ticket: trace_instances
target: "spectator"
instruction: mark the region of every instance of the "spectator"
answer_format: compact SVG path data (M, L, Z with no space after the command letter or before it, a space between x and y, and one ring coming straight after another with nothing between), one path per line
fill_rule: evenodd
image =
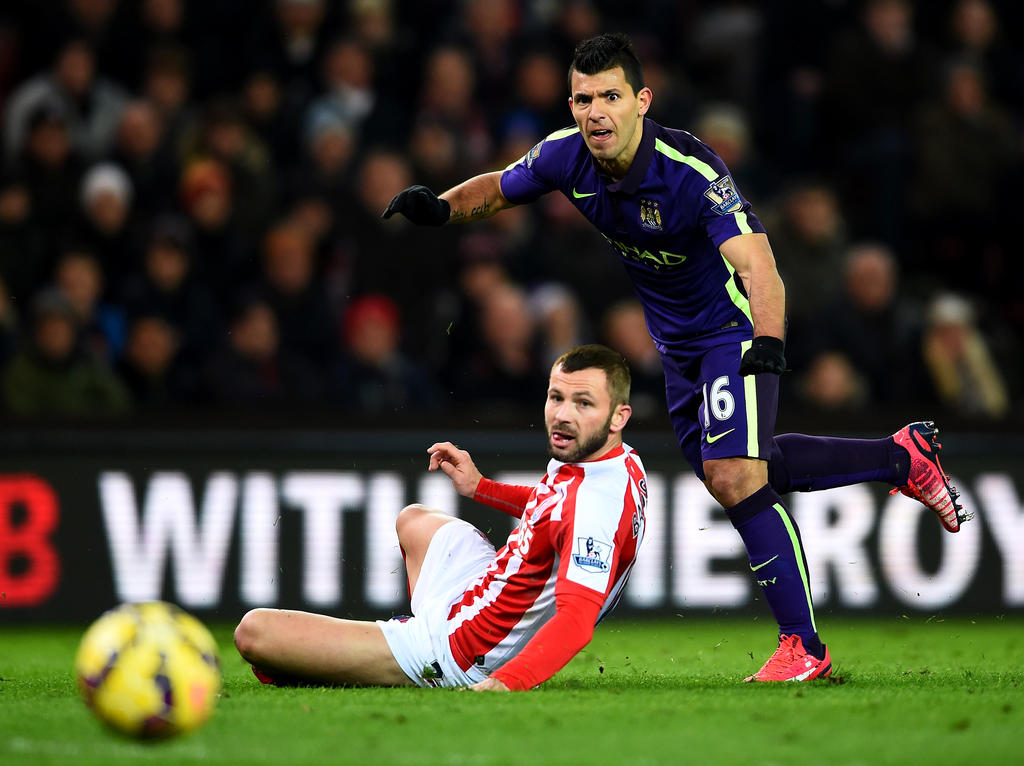
M421 95L416 118L433 120L446 126L456 138L457 144L465 154L469 164L475 171L483 169L491 149L491 134L486 114L477 106L474 96L476 85L476 75L470 58L462 48L447 46L435 49L428 57L424 70L424 76L420 91Z
M757 156L751 143L751 128L747 117L739 107L728 103L714 103L705 108L694 127L694 134L717 153L728 168L744 196L755 204L772 197L776 190L776 179L778 174L771 169Z
M238 299L228 330L226 347L214 354L202 372L202 395L208 403L221 407L245 410L262 409L311 409L321 401L324 393L323 379L312 365L281 347L277 322L273 311L267 303L252 295L244 295Z
M920 358L917 352L921 330L916 310L907 297L899 294L896 259L889 249L879 244L860 244L851 248L846 256L842 290L822 310L815 324L818 329L816 350L842 349L852 364L865 379L870 404L890 404L913 401L917 373L913 360Z
M195 364L211 351L222 333L224 322L214 294L195 274L192 251L193 235L186 220L174 216L163 216L154 221L150 238L144 249L141 270L134 271L125 281L121 301L130 317L159 316L174 329L181 358L184 362Z
M174 189L179 170L176 159L165 141L165 127L163 117L151 102L142 99L129 102L121 113L113 156L114 163L124 169L128 174L134 194L134 206L139 218L148 219L157 213L169 210L175 201Z
M18 173L29 193L29 212L31 224L42 236L41 248L43 252L52 252L61 234L66 231L77 207L79 181L82 171L80 159L71 146L66 115L58 105L43 104L28 118L27 139L16 164Z
M89 168L82 180L80 198L82 220L78 236L97 255L106 283L114 289L134 263L135 236L131 229L133 194L131 180L122 168L112 163L102 163Z
M241 112L248 128L253 134L268 150L278 167L292 167L301 158L300 123L295 116L284 108L285 97L275 74L268 69L256 69L248 75L242 87Z
M179 365L180 338L175 329L163 318L157 315L138 315L132 320L125 349L116 367L117 372L128 388L135 410L162 411L179 408L190 401L195 383L186 369Z
M191 68L188 50L173 46L162 46L152 50L148 55L143 77L143 95L155 108L164 127L163 150L176 162L180 162L184 155L185 136L191 133L196 119L195 109L190 105L191 81Z
M935 297L928 307L927 323L922 342L922 353L929 377L940 403L961 415L972 418L996 419L1006 414L1009 404L1006 382L994 360L987 341L978 328L972 307L963 297L949 292Z
M842 196L846 212L858 236L872 236L896 247L904 237L912 166L911 120L916 108L931 94L935 67L934 49L916 36L913 25L913 4L908 0L867 0L860 29L840 29L832 48L832 59L827 71L826 126L837 146L835 173L843 183Z
M956 59L971 63L978 68L984 80L992 89L992 95L1001 107L1014 109L1019 117L1024 103L1024 61L1007 38L1005 20L1001 19L995 5L989 0L960 0L952 6L949 22L950 30L949 51Z
M220 162L209 159L192 162L183 171L180 184L182 206L186 213L194 233L193 243L197 277L209 283L223 303L239 282L251 281L258 276L257 262L252 250L248 233L236 220L234 208L234 189L230 175Z
M531 137L530 146L568 123L572 119L565 102L565 74L561 59L546 50L539 49L528 52L519 60L515 78L515 91L516 103L501 120L506 134L512 126Z
M867 405L867 387L864 379L859 373L846 355L839 351L825 350L816 355L807 365L806 371L798 377L796 405L806 410L833 413L839 411L859 412Z
M375 88L375 62L369 50L360 42L351 38L341 38L333 43L327 51L322 67L323 93L311 103L306 112L304 120L308 130L310 124L332 118L346 125L360 146L399 145L405 137L404 126L407 120L387 94Z
M481 345L455 372L452 383L456 400L470 406L473 417L478 418L490 414L513 411L544 390L546 372L537 333L536 322L529 309L526 295L520 287L505 283L494 288L481 307Z
M77 152L87 160L97 160L103 157L112 145L120 112L126 97L122 89L112 82L96 74L96 63L93 51L83 39L72 38L61 47L50 70L27 80L12 94L6 108L5 129L5 152L9 160L17 157L24 143L32 117L43 107L59 109L64 116L72 144Z
M244 65L250 68L271 71L281 86L284 101L283 108L290 114L301 115L313 94L313 88L327 45L333 34L333 25L328 17L333 4L320 0L273 0L270 14L260 13L255 20L256 31L250 43L250 49Z
M570 349L583 344L590 335L578 301L572 291L563 285L555 283L545 283L531 290L528 297L531 312L536 320L541 341L541 363L550 367L561 354Z
M605 344L622 354L629 364L632 376L631 393L631 403L634 418L640 423L649 424L656 421L660 424L668 425L665 415L667 410L664 374L659 353L648 331L642 305L634 297L611 304L602 317L602 337Z
M261 290L268 304L274 311L280 336L281 347L291 354L298 356L325 373L331 367L336 355L335 319L322 282L316 279L314 240L305 229L295 223L283 222L272 227L263 239L263 278Z
M335 208L342 208L351 203L353 194L352 167L355 151L355 138L349 125L329 113L323 113L310 121L303 136L304 160L295 173L289 191L294 195L308 190L320 194Z
M274 167L267 148L249 128L235 104L228 100L219 99L208 105L198 126L193 145L187 151L188 156L195 158L209 158L218 162L230 175L233 194L233 215L238 225L247 230L257 229L268 219L276 193Z
M119 355L124 344L126 330L124 313L120 305L104 301L104 278L102 269L95 255L89 250L72 248L65 251L57 261L55 272L56 287L69 304L73 312L81 343L90 357L111 364Z
M48 275L49 265L46 253L44 233L33 223L33 200L28 186L22 178L14 174L0 181L0 277L5 287L4 296L18 304L27 301L28 297Z
M807 345L815 334L813 323L838 291L842 282L843 262L849 244L845 222L841 214L839 202L832 188L821 182L808 181L798 183L784 195L776 221L770 227L773 249L786 289L786 309L790 326L787 356L796 370L807 361Z
M116 49L104 51L104 58L109 61L108 72L132 91L137 91L142 84L148 52L166 46L183 46L189 44L186 26L186 0L140 0L129 4L116 27Z
M67 299L57 291L47 290L37 295L33 302L30 334L27 345L11 361L3 375L3 391L7 409L13 414L38 418L83 417L98 417L124 414L129 407L129 395L124 386L108 367L86 353L79 341L77 324L74 311Z
M335 370L335 398L350 412L373 415L400 413L404 415L435 411L439 408L439 393L431 375L402 353L400 340L401 320L398 306L388 297L381 295L367 295L356 298L346 307L340 327L344 349Z
M512 80L519 47L518 25L520 10L515 0L478 0L461 4L458 31L453 42L469 53L476 88L474 101L482 104L490 117L498 117L505 105L505 94Z
M358 172L356 198L348 225L353 243L351 294L383 293L392 298L402 308L404 350L416 360L427 364L425 354L432 353L451 320L446 307L452 302L449 296L454 281L455 245L458 232L444 229L428 241L412 226L393 226L381 219L380 213L395 194L411 182L409 163L394 151L376 150L365 157Z
M1023 158L1018 137L1007 113L990 103L981 73L973 64L954 61L948 68L942 101L929 104L921 113L915 132L917 163L913 199L920 231L918 263L921 267L937 270L947 284L958 284L961 288L976 291L1004 291L1002 263L978 263L977 253L997 245L1000 238L1003 201L1010 191L1011 172L1019 168Z

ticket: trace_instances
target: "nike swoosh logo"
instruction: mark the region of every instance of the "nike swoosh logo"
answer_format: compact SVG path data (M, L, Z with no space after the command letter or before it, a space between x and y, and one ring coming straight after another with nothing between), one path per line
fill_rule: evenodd
M720 434L713 436L709 434L706 435L706 440L708 444L712 444L735 430L735 427Z
M579 193L574 187L572 190L573 198L580 199L596 195L598 192L586 193Z
M770 559L756 566L751 565L750 569L753 572L755 572L771 563L773 561L778 558L778 553Z

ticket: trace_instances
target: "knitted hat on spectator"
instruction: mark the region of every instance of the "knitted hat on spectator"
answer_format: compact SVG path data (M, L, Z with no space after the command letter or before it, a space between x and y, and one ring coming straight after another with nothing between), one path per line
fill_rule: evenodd
M124 205L130 204L133 194L132 182L126 172L119 166L113 163L99 163L88 170L83 179L81 187L81 202L84 207L89 207L102 193L112 193L122 201Z
M343 313L342 330L346 343L352 345L353 340L366 323L373 322L387 325L394 329L399 325L400 315L398 307L392 299L380 294L369 294L355 298L350 302Z

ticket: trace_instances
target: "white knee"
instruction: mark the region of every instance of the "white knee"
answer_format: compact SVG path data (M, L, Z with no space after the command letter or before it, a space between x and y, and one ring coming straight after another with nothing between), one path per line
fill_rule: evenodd
M431 509L424 505L417 503L413 503L405 507L400 511L396 520L396 531L400 540L403 538L410 528L426 515L434 513Z
M271 610L259 608L248 611L239 623L234 632L234 643L241 656L249 662L257 662L261 657L267 625L267 615Z

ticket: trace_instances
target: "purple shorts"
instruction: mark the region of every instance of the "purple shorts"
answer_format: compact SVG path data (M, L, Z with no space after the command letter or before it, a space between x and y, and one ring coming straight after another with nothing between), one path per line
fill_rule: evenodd
M665 374L668 410L680 447L699 478L704 479L703 462L711 459L747 457L767 460L773 443L779 392L779 376L771 374L740 377L737 372L742 355L751 345L751 339L735 333L704 338L685 349L660 349Z

